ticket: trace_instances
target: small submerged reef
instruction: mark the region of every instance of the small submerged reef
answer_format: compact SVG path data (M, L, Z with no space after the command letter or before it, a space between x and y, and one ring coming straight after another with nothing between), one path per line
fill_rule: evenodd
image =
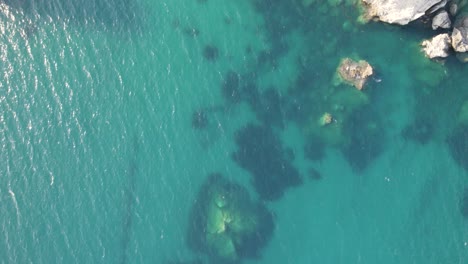
M251 200L248 191L242 186L227 179L220 174L210 174L201 187L193 205L189 221L189 226L187 234L187 241L189 248L196 252L207 255L210 263L224 264L239 263L245 259L255 259L261 257L261 251L266 245L271 238L274 230L274 221L272 213L262 203Z

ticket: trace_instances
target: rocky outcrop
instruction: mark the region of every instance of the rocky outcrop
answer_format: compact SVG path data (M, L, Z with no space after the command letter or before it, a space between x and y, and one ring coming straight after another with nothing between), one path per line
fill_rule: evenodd
M435 15L432 21L432 29L435 30L439 28L445 29L449 29L451 26L451 21L449 15L447 11L444 10Z
M468 28L454 28L454 29L451 36L452 41L452 45L455 51L460 52L467 52L468 50Z
M432 16L432 27L434 30L439 29L449 29L452 33L438 35L429 40L426 40L421 43L426 56L430 58L443 58L449 56L450 52L454 53L460 62L468 62L468 9L465 8L468 6L468 0L360 0L364 5L366 19L374 19L393 24L405 25L424 16L421 20L425 25ZM456 18L453 24L451 18Z
M355 61L349 58L343 59L338 67L337 71L341 78L347 83L354 86L359 90L362 90L367 79L367 78L373 74L373 69L370 64L366 61L362 60L358 61Z
M365 5L367 18L376 18L381 21L394 24L406 25L410 22L415 20L428 13L434 12L445 5L447 1L445 0L362 0Z
M444 33L446 34L440 34L436 36L429 40L424 40L421 44L425 53L426 56L432 59L433 58L444 58L449 56L451 45L451 39L449 35L450 34Z
M451 36L452 40L452 45L455 51L460 52L468 52L468 15L465 15L458 18L455 23L453 31Z
M468 3L468 1L464 0L451 0L448 6L448 9L450 13L452 16L456 16L460 10L463 10L464 8Z

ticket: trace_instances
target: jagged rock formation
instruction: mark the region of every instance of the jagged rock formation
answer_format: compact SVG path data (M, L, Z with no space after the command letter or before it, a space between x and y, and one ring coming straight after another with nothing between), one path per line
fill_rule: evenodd
M449 15L447 11L444 10L435 15L432 21L432 29L435 30L439 28L445 29L449 29L451 26L451 21Z
M435 12L441 7L445 6L447 0L361 0L364 2L366 9L366 17L370 19L375 18L381 21L394 24L406 25L406 24L419 18L428 13Z
M355 61L349 58L343 59L338 67L337 71L339 75L343 80L345 82L355 87L359 90L362 90L367 80L367 78L373 74L373 69L370 64L366 61L362 60L358 61Z

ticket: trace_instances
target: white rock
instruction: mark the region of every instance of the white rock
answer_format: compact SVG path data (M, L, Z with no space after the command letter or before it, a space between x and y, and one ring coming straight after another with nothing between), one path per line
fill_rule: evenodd
M444 33L446 34L440 34L436 36L429 40L424 40L421 44L425 53L427 57L432 58L430 59L439 57L444 58L449 56L450 49L451 45L451 39L448 33Z
M412 21L417 19L424 15L428 10L435 11L433 7L437 5L443 6L443 4L447 0L362 0L367 8L367 16L371 18L377 18L381 21L396 24L405 25Z
M447 11L444 10L440 12L435 16L434 17L432 21L432 29L435 30L438 28L447 29L451 27L451 21L449 17L449 15Z
M456 52L468 52L468 28L462 27L458 28L454 28L451 36L452 46Z

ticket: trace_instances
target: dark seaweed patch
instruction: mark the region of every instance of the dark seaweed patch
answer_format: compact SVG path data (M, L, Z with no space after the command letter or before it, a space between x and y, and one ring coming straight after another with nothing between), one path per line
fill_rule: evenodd
M235 139L238 149L233 155L233 159L237 164L251 173L253 184L261 199L268 200L275 200L281 198L287 188L302 184L302 180L299 173L289 161L288 161L280 141L274 134L272 130L265 126L249 124L245 127L236 133Z
M207 45L203 48L203 52L202 53L204 58L209 61L215 61L218 59L219 55L219 51L217 47L213 45Z
M206 111L202 110L196 110L192 115L192 128L197 129L202 129L206 128L209 124L209 120Z
M409 140L411 140L421 144L425 144L430 140L433 135L433 127L432 123L428 120L421 118L417 118L414 122L410 124L402 131L402 135L404 139Z
M231 104L236 104L244 101L248 103L256 114L257 118L262 122L270 126L283 127L284 123L285 111L283 110L285 108L285 103L279 92L273 87L269 88L263 92L259 91L255 83L255 73L247 74L242 76L233 71L228 71L223 78L222 87L222 94L226 101Z
M237 103L241 101L242 97L242 93L240 85L240 78L239 74L233 71L228 71L225 75L222 82L222 94L226 101L230 103Z
M324 158L325 156L325 144L320 138L312 136L308 136L306 144L304 147L304 154L307 159L314 161L320 160Z
M378 123L379 118L376 115L376 111L369 106L365 106L352 113L350 117L346 121L344 125L344 133L349 136L349 143L342 147L342 152L345 157L353 168L358 171L362 171L367 168L370 163L384 150L385 135L385 131L382 125Z
M460 200L460 211L462 215L465 219L468 219L468 188L465 188L465 189Z
M457 163L462 167L468 170L468 125L461 125L455 129L448 138L447 140L452 156Z
M193 37L197 37L200 33L200 32L197 28L193 27L185 27L183 31L187 36Z
M310 168L308 171L308 178L312 180L321 180L322 178L322 174L321 176L320 172L313 168Z
M257 116L258 119L265 124L270 126L274 126L284 128L284 117L285 115L283 111L283 101L278 91L274 88L269 88L261 94L257 100L249 100L249 102Z

